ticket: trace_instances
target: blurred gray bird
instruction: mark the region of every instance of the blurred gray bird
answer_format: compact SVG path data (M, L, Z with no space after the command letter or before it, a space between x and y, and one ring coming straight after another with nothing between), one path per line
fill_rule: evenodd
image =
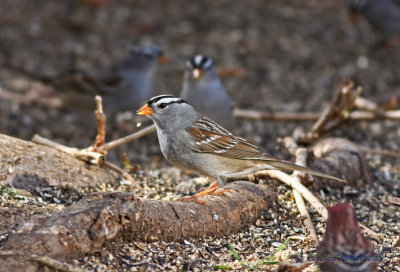
M392 36L400 33L400 0L351 0L349 6L349 10L350 20L353 22L357 22L359 15L363 15L372 27L384 34L386 38L390 38Z
M323 240L317 248L317 263L320 267L322 272L371 272L376 270L378 258L374 253L374 248L370 239L362 234L360 228L354 209L350 204L344 203L333 206L328 209L328 217L325 234Z
M65 91L62 95L63 105L74 108L81 109L85 108L90 110L94 109L94 96L98 94L102 96L104 110L107 115L112 115L117 112L139 107L144 102L152 96L153 92L153 80L156 69L159 62L163 63L167 61L161 49L155 45L143 45L141 46L134 46L126 57L107 68L91 72L81 72L64 77L55 83L56 87ZM77 90L81 92L78 95Z
M194 107L200 112L226 127L230 129L234 127L235 119L233 115L234 102L225 89L220 80L211 58L200 55L196 55L186 62L186 70L184 76L183 88L180 96Z

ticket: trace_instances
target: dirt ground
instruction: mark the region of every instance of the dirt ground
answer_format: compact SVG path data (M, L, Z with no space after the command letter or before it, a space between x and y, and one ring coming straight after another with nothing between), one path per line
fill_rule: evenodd
M38 105L37 99L44 95L57 97L57 92L48 81L72 70L88 70L107 66L127 53L132 44L150 42L160 44L171 62L158 68L155 84L156 94L169 93L179 95L186 59L199 53L212 57L217 67L245 71L245 76L227 76L221 80L239 107L264 111L321 111L332 97L342 78L347 77L363 88L362 96L374 101L382 101L400 93L400 47L386 49L375 46L381 37L362 19L358 25L353 25L347 20L346 11L347 1L288 0L258 1L199 1L191 3L182 0L170 1L87 0L47 1L0 0L0 89L26 97L34 96L36 102L24 103L0 95L0 133L28 140L36 133L61 143L77 147L85 147L91 144L96 134L93 111L83 112ZM91 271L203 271L219 270L218 266L228 266L232 269L245 270L245 266L235 259L228 245L234 248L242 260L250 262L265 258L291 236L305 236L290 189L276 182L277 202L271 211L261 217L257 223L230 237L173 243L155 243L147 244L125 241L115 241L107 245L103 251L71 262ZM400 248L392 245L400 233L400 208L385 204L388 199L400 196L399 175L399 159L377 155L367 155L368 160L374 171L375 185L355 188L351 194L329 188L317 193L327 206L347 201L354 205L360 222L382 235L372 238L377 253L383 259L379 266L381 271L399 271ZM126 152L131 162L138 168L134 175L141 187L128 186L123 182L107 185L106 190L133 192L145 198L170 199L194 192L204 185L169 165L161 155L155 134L110 151L108 159L122 167L122 153ZM0 246L7 238L7 233L31 216L50 215L80 199L90 192L101 191L101 187L84 187L70 192L64 188L51 188L47 191L18 189L1 186L0 191ZM334 131L332 135L347 138L369 148L400 151L400 129L398 121L375 121L371 122L353 122ZM235 132L261 147L272 155L286 159L291 157L277 143L276 138L290 135L296 127L310 128L311 122L270 122L238 120ZM315 247L300 239L291 238L287 248L277 253L277 260L306 261L315 259ZM145 120L125 112L115 120L108 120L107 139L115 139L137 130L136 122ZM312 208L311 213L318 234L321 238L326 224ZM273 265L260 267L267 271L277 268Z

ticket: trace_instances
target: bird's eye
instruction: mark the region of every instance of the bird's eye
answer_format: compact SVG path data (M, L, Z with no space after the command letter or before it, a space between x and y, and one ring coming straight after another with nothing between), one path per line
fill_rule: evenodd
M163 109L167 106L167 103L160 103L158 106L158 108Z

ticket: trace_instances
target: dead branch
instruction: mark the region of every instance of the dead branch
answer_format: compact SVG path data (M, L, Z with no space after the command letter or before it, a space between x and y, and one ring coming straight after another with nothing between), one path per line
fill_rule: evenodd
M254 120L261 120L284 121L313 121L318 119L321 113L309 112L261 112L253 110L250 110L235 108L233 112L234 116L237 118L249 119Z
M177 241L185 239L197 239L211 236L220 237L235 233L247 225L254 223L257 218L270 207L273 201L273 192L268 186L258 185L247 182L234 182L225 187L226 191L223 196L215 196L211 195L203 197L205 204L164 201L137 198L134 194L122 193L95 193L73 205L43 221L32 223L34 227L27 229L22 228L11 234L0 249L4 251L20 250L54 258L60 260L77 257L100 250L107 242L118 237L124 240L137 241ZM18 261L10 257L3 257L0 261L0 271L8 271L20 269ZM23 271L36 271L34 264L24 264Z
M103 166L105 166L113 170L118 173L127 180L131 182L133 184L138 185L138 184L134 178L126 171L114 164L108 161L104 161L103 164Z
M156 129L155 125L153 124L136 132L132 134L119 139L105 144L102 148L103 149L106 151L107 151L118 146L126 143L132 141L136 140L142 137L155 131Z
M99 152L99 150L105 143L105 138L106 134L105 130L106 122L106 117L103 111L102 100L101 96L97 95L95 97L96 109L95 113L97 125L98 133L96 137L95 141L93 145L93 151L101 153L102 155L106 155L107 152L103 149L101 151L103 152Z
M394 242L393 245L395 247L400 247L400 234Z
M277 170L262 170L264 171L259 171L254 174L257 178L263 178L268 177L279 180L296 190L301 194L303 198L307 200L316 211L326 220L327 218L327 210L323 204L319 201L317 197L312 193L303 185L291 176L281 171Z
M74 148L59 144L59 143L52 141L37 134L32 138L32 142L41 145L49 147L60 151L70 155L84 161L90 162L92 164L96 165L100 165L102 161L106 160L105 159L104 155L101 154L97 152L81 150L77 148Z
M342 80L341 84L340 84L335 97L331 102L329 106L322 113L319 118L314 124L310 131L302 137L301 142L305 143L309 143L318 138L325 133L337 127L346 120L348 120L351 113L355 106L355 101L361 92L361 87L356 88L358 89L353 90L354 85L351 81L346 84L346 80Z
M96 109L95 113L96 117L98 132L93 146L87 148L82 150L65 146L42 137L38 135L35 135L32 140L32 142L54 148L61 151L71 155L82 160L93 164L106 166L111 169L115 171L126 179L130 181L135 185L136 182L128 173L116 165L106 161L105 155L107 154L107 149L104 148L105 144L105 127L106 119L105 115L103 111L102 100L101 96L97 95L95 98L96 105Z
M241 109L235 108L234 113L235 117L238 118L254 120L277 121L314 121L318 119L321 115L321 113L315 112L263 112L252 110ZM366 111L359 110L351 112L347 117L346 120L365 121L373 121L385 119L392 120L396 120L400 119L400 110L391 110L379 112L372 112Z
M364 232L370 236L373 237L378 238L382 238L382 235L379 234L374 231L368 227L360 223L359 224L359 225L362 229L363 227Z
M318 238L314 227L309 213L302 197L300 193L295 189L293 191L294 198L300 214L303 220L303 223L309 231L312 238L318 243ZM284 144L286 148L290 153L296 157L296 164L302 166L307 167L307 150L304 148L299 148L292 137L284 137ZM291 175L301 184L300 176L303 173L296 171Z
M88 164L76 157L47 146L41 145L4 135L0 134L0 168L1 184L12 184L17 181L41 180L50 185L55 186L75 187L76 186L96 186L101 184L114 182L118 175L114 172L106 169L97 165ZM73 148L74 152L79 150Z
M310 216L310 214L309 214L304 201L301 195L297 190L293 190L293 194L295 199L295 201L304 224L310 233L311 236L314 241L318 243L318 238Z
M346 139L331 137L317 141L314 145L309 148L309 161L308 165L312 168L318 170L327 174L340 177L346 180L346 184L321 178L317 179L314 186L318 190L322 188L326 188L328 185L334 188L337 187L342 187L346 185L357 186L362 182L363 184L367 183L373 185L373 174L363 152L359 148L356 144Z
M400 207L400 198L396 197L390 197L392 198L385 203L385 204L390 205L392 205Z
M373 121L385 119L392 120L396 120L400 119L400 110L392 110L388 111L384 111L380 112L381 111L376 112L358 111L354 111L350 113L349 117L346 119L351 120L369 120Z
M396 152L394 152L387 150L379 150L367 148L359 145L359 147L358 145L359 150L363 151L363 152L377 155L390 157L399 158L400 158L400 153Z
M310 233L311 237L313 238L316 243L318 243L318 238L314 227L309 213L307 209L303 199L301 195L297 190L293 190L293 193L295 200L297 206L300 214L303 219L303 222L306 227ZM307 155L307 150L304 148L298 148L296 152L296 164L306 167ZM300 172L295 171L292 175L293 177L297 179L299 183L301 182L299 176L298 176Z
M136 181L125 171L116 165L112 163L105 160L105 156L97 152L90 151L94 149L90 148L81 150L76 148L73 148L59 144L46 138L44 138L39 135L35 135L32 139L32 142L38 144L53 148L60 151L70 155L85 162L88 162L94 165L104 166L114 171L124 178L124 179L129 180L132 184L136 184Z
M295 139L299 142L309 144L323 135L347 121L350 120L363 120L400 119L400 110L386 110L380 107L375 103L359 96L361 92L361 87L354 88L354 84L350 81L342 80L335 96L328 107L321 114L308 112L302 113L259 112L251 110L235 109L234 114L236 117L241 118L261 120L273 120L280 121L284 120L289 121L316 121L311 129L308 133L300 135ZM355 110L357 107L363 110Z
M367 99L361 97L357 97L355 100L355 105L358 109L367 111L374 112L378 110L379 108L379 106L374 102Z

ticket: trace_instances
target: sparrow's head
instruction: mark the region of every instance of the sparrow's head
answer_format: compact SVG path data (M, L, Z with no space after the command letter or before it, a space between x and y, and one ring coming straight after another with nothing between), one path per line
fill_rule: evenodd
M351 0L348 7L349 20L353 23L357 23L359 19L359 15L362 14L365 9L367 5L369 0Z
M132 47L130 51L130 55L133 60L137 62L148 63L160 63L164 64L164 63L168 62L168 60L164 54L163 50L158 46L156 45L149 44L147 45L137 45Z
M136 111L138 115L143 115L147 116L153 120L158 126L164 128L164 129L185 127L198 117L199 113L190 105L184 100L178 97L171 95L159 95L148 100L146 104Z
M201 55L197 55L189 59L186 63L186 67L189 72L194 79L200 79L205 75L214 71L213 66L213 62L211 58Z

